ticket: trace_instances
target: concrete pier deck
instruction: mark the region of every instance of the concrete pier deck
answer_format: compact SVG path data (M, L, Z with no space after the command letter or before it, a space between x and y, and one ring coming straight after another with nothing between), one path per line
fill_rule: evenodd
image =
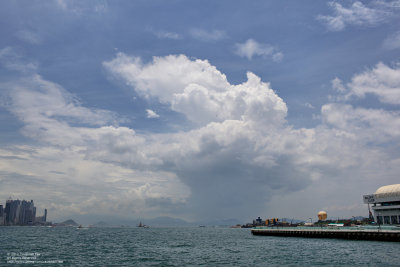
M268 227L263 228L253 228L251 231L253 235L277 236L294 237L321 238L335 238L340 239L363 240L390 241L396 242L400 242L400 230L365 229L361 229L356 227L348 227L341 229L332 229L325 227L321 228L313 227L308 228L302 227L285 228L285 227L280 228Z

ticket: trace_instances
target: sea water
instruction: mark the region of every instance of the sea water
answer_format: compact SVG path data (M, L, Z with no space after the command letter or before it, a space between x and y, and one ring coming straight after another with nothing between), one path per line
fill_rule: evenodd
M298 238L294 237L283 237L253 236L249 229L217 228L206 227L178 228L140 228L132 227L79 229L74 227L0 227L0 266L400 266L400 242L359 241L351 240Z

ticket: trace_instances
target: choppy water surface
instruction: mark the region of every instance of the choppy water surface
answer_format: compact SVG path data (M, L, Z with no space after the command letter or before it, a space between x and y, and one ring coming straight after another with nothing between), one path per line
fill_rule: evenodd
M36 227L0 227L0 266L13 266L21 264L25 266L177 266L259 266L315 266L319 265L338 266L400 266L400 243L368 241L357 241L326 239L316 239L281 237L253 236L249 229L210 228L98 228L80 229L65 227L46 228Z

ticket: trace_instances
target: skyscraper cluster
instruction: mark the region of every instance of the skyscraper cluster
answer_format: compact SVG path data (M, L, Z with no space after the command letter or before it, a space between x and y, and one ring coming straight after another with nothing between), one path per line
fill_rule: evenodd
M23 200L16 200L8 199L4 208L3 205L0 205L0 225L8 225L6 226L15 225L30 225L45 224L47 216L47 210L45 209L43 216L36 217L36 208L34 204L33 200L29 201Z

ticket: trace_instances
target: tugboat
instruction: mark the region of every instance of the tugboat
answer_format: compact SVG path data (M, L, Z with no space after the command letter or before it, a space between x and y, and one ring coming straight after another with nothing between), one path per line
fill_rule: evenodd
M150 227L144 224L142 224L141 220L140 223L136 226L139 227L144 228L148 228Z

